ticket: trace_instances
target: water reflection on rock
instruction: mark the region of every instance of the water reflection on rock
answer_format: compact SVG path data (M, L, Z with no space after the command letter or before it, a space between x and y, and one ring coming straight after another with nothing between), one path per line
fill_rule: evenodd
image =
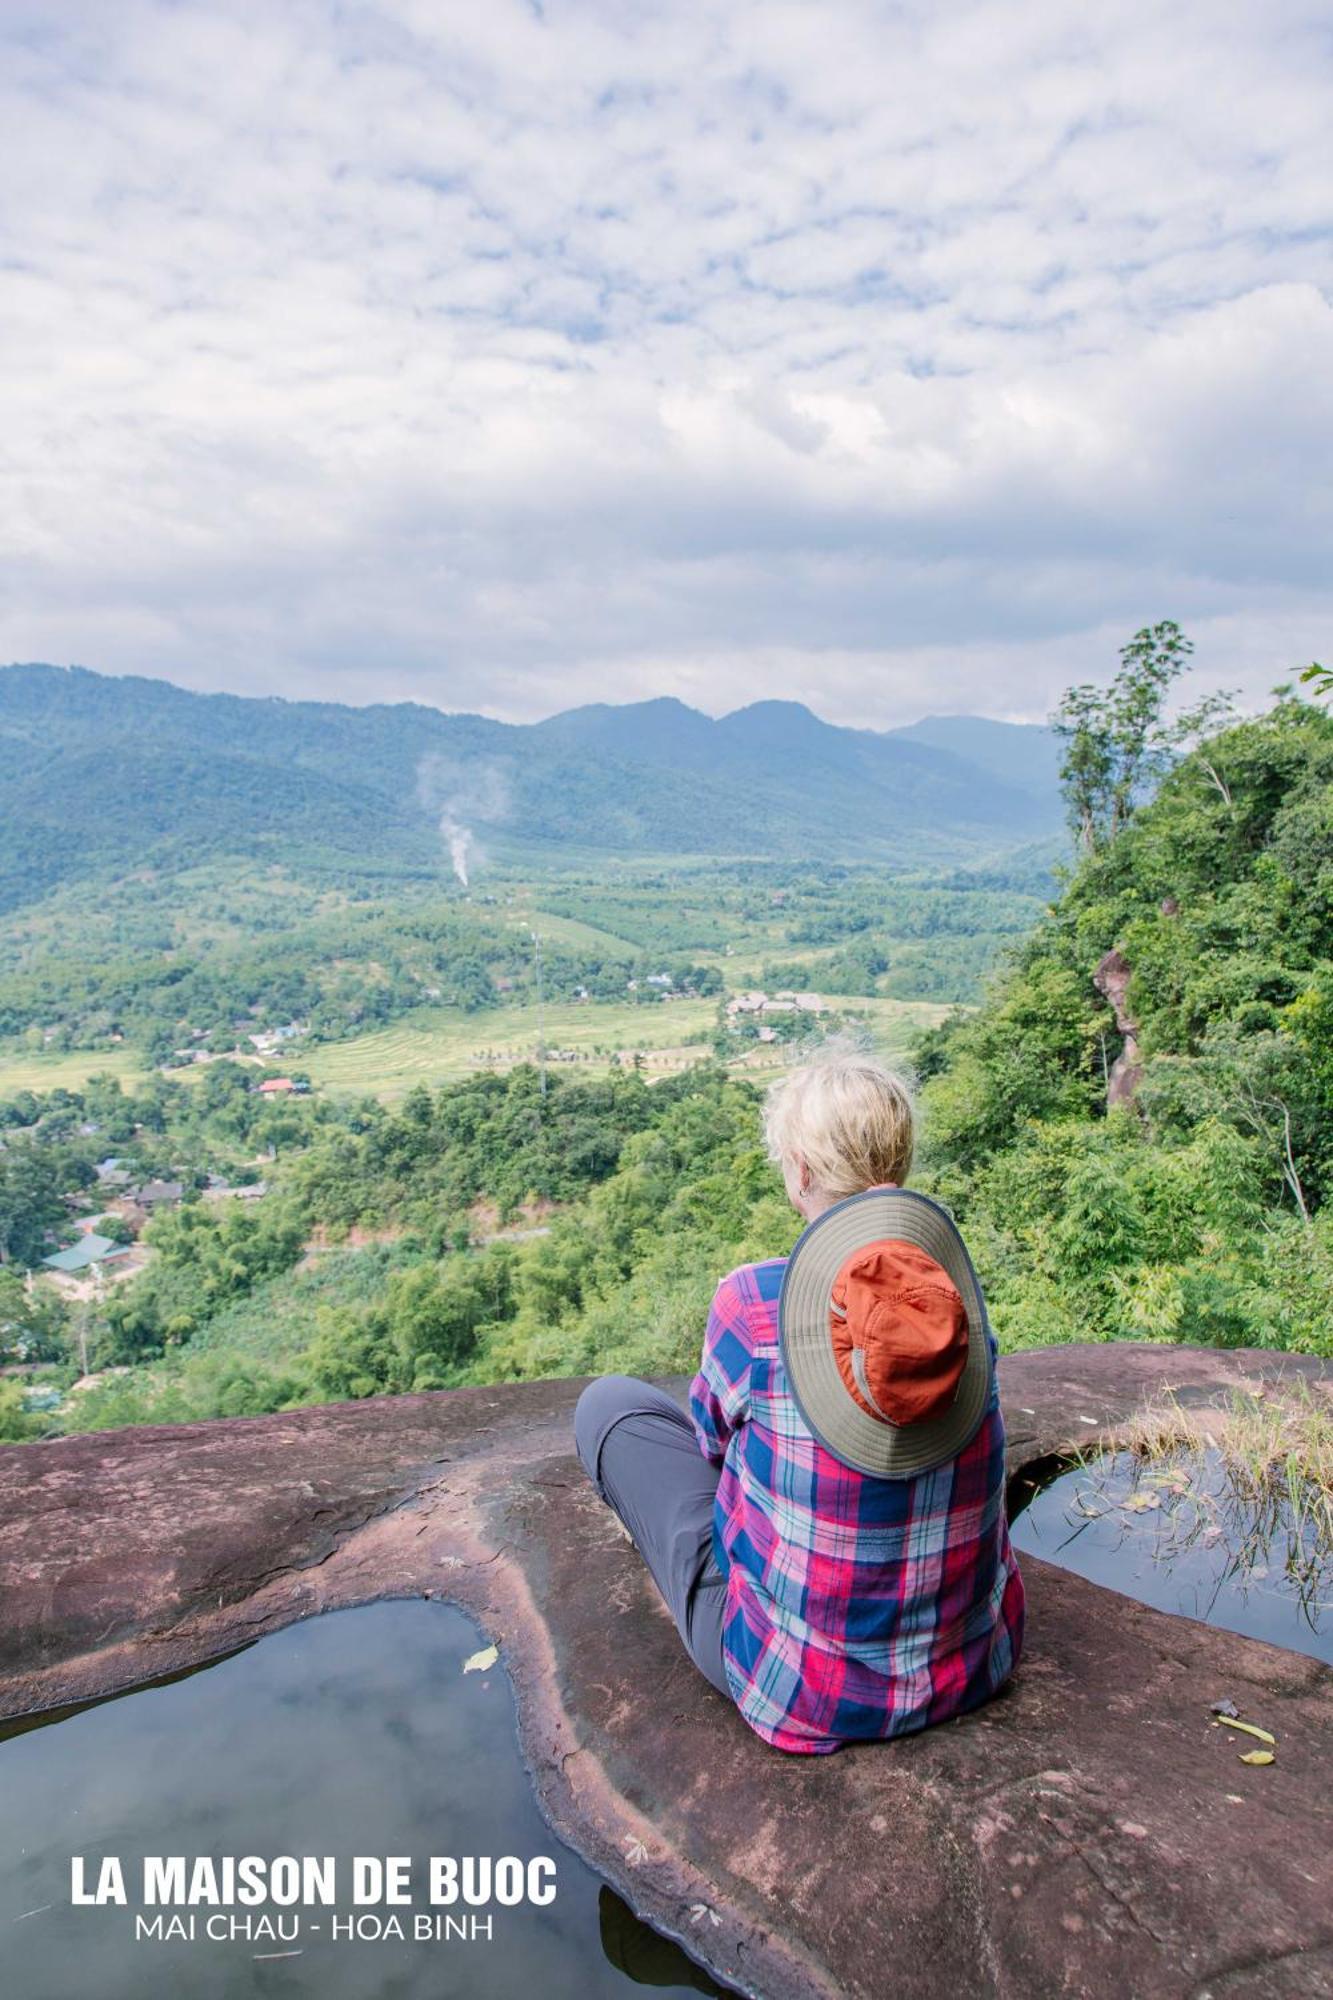
M1257 1489L1238 1477L1218 1449L1148 1460L1125 1451L1051 1472L1012 1499L1014 1545L1146 1604L1301 1652L1333 1666L1333 1551L1316 1512L1276 1486Z
M6 1964L5 1990L26 2000L139 1999L147 1992L189 1993L192 2000L231 2000L258 1994L341 2000L507 2000L538 1993L546 2000L609 2000L641 1983L677 1993L719 1992L679 1947L649 1931L545 1825L517 1749L512 1694L502 1668L463 1673L479 1644L477 1628L458 1610L414 1600L333 1613L287 1629L202 1671L73 1713L45 1726L0 1730L0 1926ZM340 1915L349 1917L352 1856L412 1856L413 1906L401 1913L408 1936L334 1942L329 1907L300 1908L300 1933L209 1941L201 1908L194 1938L135 1941L143 1856L336 1856ZM430 1856L554 1857L558 1892L550 1905L489 1906L491 1939L414 1942L413 1915L431 1915L425 1885ZM71 1857L78 1854L93 1884L104 1856L119 1856L129 1893L128 1907L70 1907Z

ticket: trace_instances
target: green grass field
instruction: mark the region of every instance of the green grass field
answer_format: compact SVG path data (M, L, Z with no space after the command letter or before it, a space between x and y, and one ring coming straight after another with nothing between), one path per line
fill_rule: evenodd
M314 1049L296 1060L317 1084L339 1095L372 1094L391 1104L417 1083L434 1084L483 1067L507 1067L536 1058L537 1024L535 1008L514 1007L470 1015L424 1009L380 1031ZM716 1003L700 1000L639 1007L617 1003L560 1004L546 1008L545 1037L553 1070L606 1071L618 1052L643 1052L649 1072L663 1073L701 1059L707 1051L685 1038L712 1025ZM884 1054L900 1058L923 1028L937 1024L951 1009L940 1004L859 998L836 1003L842 1011L865 1019ZM750 1043L739 1061L743 1068L777 1069L791 1058L783 1045ZM559 1062L557 1051L577 1051L578 1063Z
M514 1006L469 1015L442 1009L422 1010L371 1034L315 1048L294 1060L318 1084L337 1094L371 1094L392 1103L418 1083L433 1084L484 1067L507 1067L536 1058L538 1034L536 1008ZM545 1040L553 1069L606 1070L618 1051L642 1050L651 1065L663 1068L697 1058L704 1051L681 1047L687 1036L711 1025L716 1003L700 1000L639 1007L618 1003L562 1003L545 1009ZM559 1051L577 1052L579 1063L557 1061Z
M534 907L505 911L502 918L506 928L526 933L535 929L545 945L555 945L573 952L601 953L614 960L627 961L635 956L636 946L614 933L583 922Z
M916 1037L923 1029L935 1026L956 1009L933 1002L910 1002L874 997L870 998L839 998L832 1003L854 1029L864 1025L881 1057L894 1064L908 1060ZM746 1042L743 1053L734 1058L731 1066L745 1073L775 1073L800 1058L800 1045ZM817 1042L820 1030L818 1020L811 1020L811 1039Z
M293 1066L309 1074L316 1085L342 1096L371 1094L393 1104L418 1082L433 1085L483 1067L505 1068L537 1057L536 1008L512 1006L473 1015L441 1009L419 1010L379 1031L311 1049L292 1058ZM604 1072L620 1053L642 1052L650 1073L664 1073L703 1058L705 1047L688 1039L713 1025L716 1003L711 1000L684 1000L661 1005L589 1002L552 1004L545 1011L545 1039L552 1071ZM140 1056L126 1049L78 1050L39 1055L12 1044L0 1048L0 1097L21 1090L78 1089L97 1073L114 1073L129 1088L146 1075ZM865 1019L886 1056L902 1056L920 1029L937 1024L951 1009L941 1004L868 998L833 1001L838 1011ZM783 1044L749 1044L738 1060L743 1068L777 1069L789 1059ZM172 1071L183 1081L196 1080L199 1070ZM561 1060L561 1051L575 1054L578 1061Z
M951 1003L900 1000L892 998L837 998L830 1003L845 1015L866 1021L881 1053L888 1058L899 1058L906 1053L923 1030L937 1026L958 1009Z
M40 1093L59 1088L77 1090L93 1076L102 1073L116 1075L127 1087L142 1080L146 1072L138 1052L120 1048L33 1054L12 1043L0 1048L0 1098L24 1089Z

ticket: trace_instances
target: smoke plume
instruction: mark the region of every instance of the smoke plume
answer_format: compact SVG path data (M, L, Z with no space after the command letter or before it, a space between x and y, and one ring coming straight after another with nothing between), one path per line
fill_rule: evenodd
M474 846L474 837L470 828L460 823L447 808L440 814L439 827L441 837L448 848L454 873L463 887L469 887L469 856Z
M417 766L416 791L419 804L437 818L441 841L448 854L453 873L464 888L470 887L473 872L485 862L485 852L475 830L477 825L498 826L509 816L511 793L509 773L501 763L488 761L466 768L452 759L433 754L423 757Z

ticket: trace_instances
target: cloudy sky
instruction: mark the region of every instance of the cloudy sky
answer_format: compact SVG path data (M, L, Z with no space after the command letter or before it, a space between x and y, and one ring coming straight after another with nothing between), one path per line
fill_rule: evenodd
M408 698L524 719L587 700L674 693L714 713L763 696L796 696L835 720L887 726L934 709L1039 718L1069 679L1103 676L1136 626L1170 615L1197 640L1198 685L1237 685L1253 700L1309 658L1333 653L1333 144L1333 39L1324 0L1121 0L1107 10L1036 0L984 4L430 0L5 0L0 10L0 120L6 133L0 274L0 655L165 676L190 686L361 701Z

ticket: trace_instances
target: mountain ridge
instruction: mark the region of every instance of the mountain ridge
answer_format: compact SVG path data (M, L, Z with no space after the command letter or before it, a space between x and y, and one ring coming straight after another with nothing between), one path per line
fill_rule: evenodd
M938 731L979 745L976 757L922 737L932 721L885 733L829 723L799 702L757 701L715 719L670 695L636 703L589 703L530 724L408 703L365 706L195 692L149 677L101 675L87 668L24 663L0 668L0 908L18 906L61 882L121 868L136 856L148 866L181 865L199 851L277 858L295 851L312 867L341 858L397 874L439 870L441 820L476 828L492 850L516 857L708 853L723 858L824 853L830 861L899 860L904 866L966 862L1055 835L1060 825L1059 795L1048 775L1047 731L972 718L938 718Z

